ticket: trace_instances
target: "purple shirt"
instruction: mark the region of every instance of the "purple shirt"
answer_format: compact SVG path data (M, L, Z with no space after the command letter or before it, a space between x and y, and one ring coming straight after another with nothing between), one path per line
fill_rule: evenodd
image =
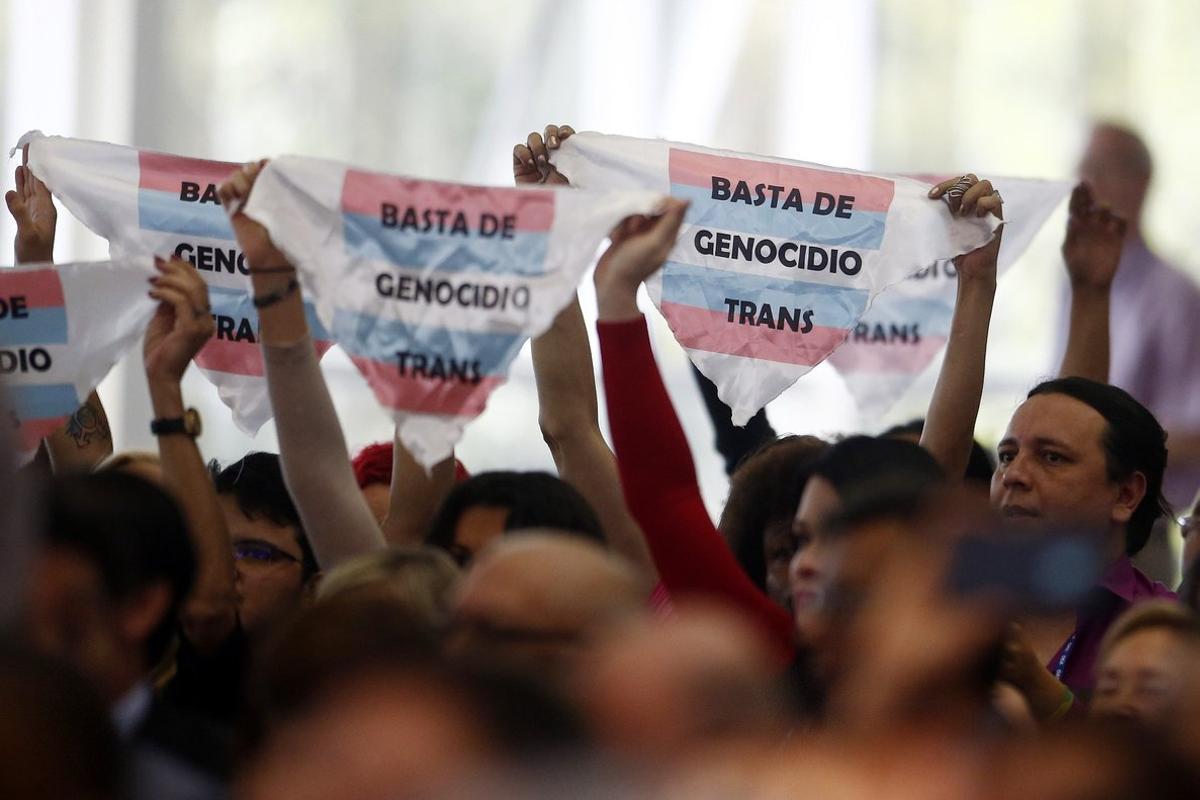
M1096 663L1102 639L1113 622L1127 609L1139 602L1151 599L1175 599L1176 595L1160 583L1150 580L1134 566L1127 556L1122 556L1110 567L1077 616L1076 629L1047 665L1047 669L1057 674L1061 662L1062 674L1060 678L1076 695L1086 699L1094 688Z
M1131 240L1125 246L1112 289L1110 382L1124 389L1153 412L1167 431L1200 431L1200 288L1183 272L1154 255L1140 239ZM1164 490L1169 501L1177 508L1189 506L1200 485L1200 463L1172 463L1166 474Z

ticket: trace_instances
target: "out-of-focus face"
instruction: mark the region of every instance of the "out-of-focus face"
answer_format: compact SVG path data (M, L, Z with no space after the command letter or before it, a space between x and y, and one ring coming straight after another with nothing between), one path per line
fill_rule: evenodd
M375 483L361 489L362 494L378 523L382 524L387 515L390 503L390 488L387 484Z
M1063 394L1044 394L1027 399L1016 411L998 448L998 466L992 480L991 499L993 507L1011 523L1080 525L1103 532L1123 529L1144 494L1146 484L1140 473L1125 481L1113 482L1108 478L1103 440L1108 424L1099 413L1082 402Z
M789 579L792 602L797 628L803 638L818 613L822 602L828 570L828 552L821 527L825 519L840 508L841 502L832 484L820 476L812 476L807 482L793 521L792 530L797 549L790 563Z
M277 729L261 755L245 770L237 796L251 800L286 797L301 800L349 796L363 800L386 800L390 798L471 796L458 784L470 781L494 766L491 747L465 707L442 687L400 677L368 679L336 691L311 712Z
M511 509L499 506L478 505L467 508L460 516L455 527L454 540L449 552L460 565L466 565L481 551L504 534L505 528Z
M1091 707L1093 715L1125 718L1152 727L1158 727L1170 721L1184 697L1190 675L1198 666L1194 653L1176 633L1161 627L1134 631L1116 643L1097 668L1097 681Z
M1137 223L1148 184L1147 178L1141 173L1134 160L1133 151L1136 146L1126 134L1100 125L1094 131L1078 168L1079 177L1092 187L1099 202L1107 206L1133 226Z
M293 526L276 524L264 518L251 518L243 513L232 496L222 495L219 499L234 550L240 622L250 639L258 639L268 634L307 599L308 587L302 567L303 555Z

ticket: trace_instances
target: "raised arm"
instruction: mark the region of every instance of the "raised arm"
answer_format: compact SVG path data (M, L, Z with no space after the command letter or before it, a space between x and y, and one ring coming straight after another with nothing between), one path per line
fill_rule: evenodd
M388 512L382 524L384 538L389 545L422 546L430 524L455 482L455 460L453 455L433 466L429 472L415 460L397 435L394 439L392 476Z
M957 271L957 294L946 352L930 404L920 442L935 458L951 479L962 479L969 459L983 387L988 333L997 281L997 259L1003 228L999 228L992 240L982 247L955 260ZM990 213L1002 218L1002 199L989 182L969 175L942 182L931 189L929 197L933 199L947 198L953 215L982 217Z
M5 197L8 208L15 222L14 257L17 264L52 262L56 229L57 215L51 194L43 182L34 176L23 163L15 169L14 189L7 192ZM106 413L97 393L93 391L85 403L68 420L67 424L44 439L52 468L56 473L89 471L113 452L112 438Z
M539 405L539 424L561 478L578 490L596 511L611 548L651 575L656 571L641 528L631 514L623 496L616 461L601 433L591 348L578 297L560 313L549 330L532 341L532 353ZM575 132L570 126L549 125L542 134L531 133L524 144L518 144L513 151L514 181L519 185L567 185L570 181L549 162L548 154Z
M775 643L781 662L789 659L793 651L793 626L791 615L760 592L743 572L706 512L687 442L653 358L646 323L637 307L636 296L640 282L660 268L675 241L687 204L671 200L658 218L631 217L612 232L612 245L599 262L595 277L599 314L598 327L609 417L624 495L634 517L642 528L664 585L674 595L702 595L729 603L747 614Z
M642 530L626 505L616 461L600 430L596 389L590 346L581 308L577 298L561 312L549 330L532 341L532 351L539 406L539 425L562 479L578 490L596 511L610 547L652 576L656 570Z
M184 512L198 561L195 584L182 609L182 626L189 642L200 652L210 652L224 641L237 623L235 572L230 538L212 481L192 433L181 431L158 435L158 445L164 481ZM152 280L150 296L160 304L146 331L143 349L144 364L155 420L181 420L186 416L180 381L189 363L214 332L206 285L193 268L181 261L155 262L160 274Z
M1074 376L1087 378L1103 383L1108 383L1110 358L1110 298L1112 285L1120 260L1127 223L1107 209L1097 206L1088 184L1082 183L1075 187L1071 196L1066 234L1061 248L1070 281L1071 299L1067 345L1059 372L1060 377Z
M355 480L344 438L308 329L303 301L295 269L271 241L264 227L238 210L231 214L231 222L249 267L255 304L259 312L260 334L270 395L276 421L283 474L321 568L327 571L349 558L383 548L386 542ZM265 162L246 164L219 187L219 197L227 208L241 208Z

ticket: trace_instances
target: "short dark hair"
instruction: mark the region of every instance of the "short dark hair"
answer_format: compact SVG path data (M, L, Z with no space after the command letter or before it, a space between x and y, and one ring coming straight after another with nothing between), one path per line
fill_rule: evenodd
M145 480L123 471L57 477L50 482L47 500L46 540L51 546L69 549L82 555L99 570L107 595L115 601L125 600L160 581L166 582L172 594L170 607L146 642L146 665L156 663L166 651L175 632L178 613L193 584L196 568L195 554L183 515L174 501L165 491Z
M533 528L550 528L602 543L605 539L598 517L586 500L575 488L553 475L543 472L492 471L478 474L456 485L447 496L432 523L424 543L453 553L455 532L460 518L470 507L489 506L509 509L503 530L509 531Z
M988 450L981 445L978 441L973 439L969 458L964 475L964 480L978 482L989 488L996 466L994 460ZM893 438L904 436L915 436L919 439L923 431L925 420L921 417L908 422L890 427L881 434L882 437Z
M1170 514L1170 508L1162 493L1163 477L1167 463L1166 433L1152 413L1125 391L1115 386L1079 377L1064 377L1042 382L1029 391L1028 398L1051 394L1062 394L1084 403L1102 416L1107 424L1101 444L1105 451L1108 479L1114 482L1127 478L1139 471L1146 479L1146 492L1126 526L1126 554L1132 556L1141 551L1150 536L1155 521Z
M764 550L764 532L771 523L794 516L814 461L828 445L817 437L789 435L769 440L743 459L730 477L729 493L718 526L742 568L759 589L765 589L767 568Z
M263 452L252 452L222 468L216 460L210 462L209 467L217 494L233 497L242 513L251 519L262 518L276 525L292 527L302 554L302 566L305 579L319 571L316 559L306 535L297 510L285 482L278 454Z
M850 436L831 445L812 467L812 476L819 476L830 483L844 504L859 496L877 492L880 486L887 486L890 492L919 491L940 484L944 479L944 472L930 453L919 445L900 439L864 436Z

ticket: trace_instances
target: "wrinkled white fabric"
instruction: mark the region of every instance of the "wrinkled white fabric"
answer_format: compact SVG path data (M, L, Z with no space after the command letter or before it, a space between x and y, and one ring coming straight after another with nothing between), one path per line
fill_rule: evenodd
M148 295L147 277L157 274L149 257L85 263L28 265L0 270L0 372L5 380L8 425L18 430L17 448L23 461L34 455L42 438L58 430L81 405L121 357L138 344L156 307Z
M41 135L35 132L21 138L29 144L29 168L82 223L109 242L112 256L152 254L191 261L208 286L217 333L194 359L204 376L215 385L223 402L231 409L236 426L251 436L272 416L265 380L262 353L258 343L258 319L250 297L246 268L226 214L216 196L216 187L241 165L177 156L106 143ZM310 312L314 342L321 353L329 348L328 337Z
M867 174L819 165L670 142L581 132L564 141L551 158L573 186L583 189L640 188L666 192L691 202L680 237L663 270L646 284L651 298L699 370L711 380L739 426L844 343L880 292L935 261L953 258L987 243L999 223L994 219L954 219L944 203L927 198L928 185L908 178Z
M561 189L476 187L367 172L329 161L289 156L273 160L261 173L243 212L262 223L298 270L305 292L315 303L319 318L367 379L380 403L395 417L399 438L426 468L450 455L466 424L481 413L491 392L506 379L509 366L527 339L544 331L572 298L601 241L627 215L652 212L663 201L660 194L645 191L581 192Z

